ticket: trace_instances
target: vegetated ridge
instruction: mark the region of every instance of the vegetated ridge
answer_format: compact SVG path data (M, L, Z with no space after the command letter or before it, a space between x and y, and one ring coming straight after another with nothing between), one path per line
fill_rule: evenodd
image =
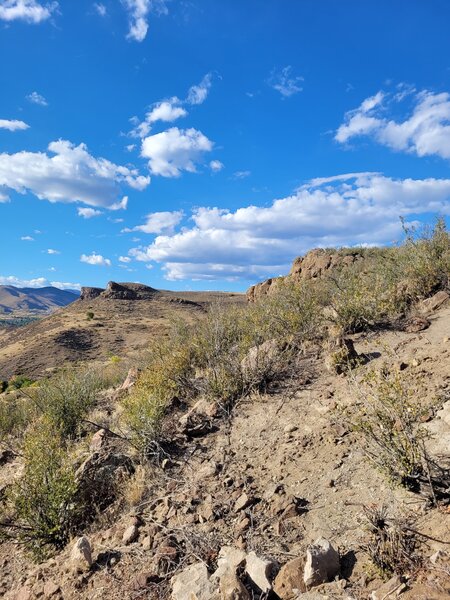
M0 437L4 449L1 468L0 565L3 574L0 591L7 599L40 598L188 600L385 600L396 597L406 600L443 600L450 597L450 369L450 237L441 221L432 232L421 236L410 232L402 247L358 251L359 259L342 261L355 250L316 251L295 262L303 268L269 286L271 293L249 294L250 303L215 304L174 321L163 337L152 337L147 353L133 364L114 356L54 372L51 377L17 390L13 384L0 398ZM84 313L111 306L103 291L78 302ZM145 300L116 300L145 308ZM328 255L335 266L321 266ZM112 285L114 294L129 293Z

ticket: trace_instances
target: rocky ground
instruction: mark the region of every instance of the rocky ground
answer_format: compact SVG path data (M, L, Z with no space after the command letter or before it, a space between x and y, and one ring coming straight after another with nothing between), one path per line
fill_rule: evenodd
M393 485L367 462L360 436L349 429L347 416L358 407L360 380L368 370L385 363L402 373L427 411L423 421L433 437L428 442L429 452L440 460L450 459L450 307L445 303L435 311L429 305L427 319L414 328L423 331L389 331L354 337L355 349L368 360L354 375L338 375L324 368L324 356L316 351L299 356L295 371L264 394L242 399L227 416L218 406L201 400L195 407L174 406L166 434L171 443L161 449L150 471L137 470L132 478L126 472L121 484L126 500L116 500L62 553L36 567L18 547L6 542L0 547L1 593L8 599L25 600L37 598L92 599L170 598L174 600L251 599L386 599L400 596L406 600L439 600L450 597L450 527L448 505L430 509L428 498ZM368 540L366 510L383 505L393 519L409 519L421 558L402 578L383 580L362 548ZM111 464L111 456L121 456L125 448L103 431L94 436L81 468ZM1 467L4 478L14 471L12 462ZM125 463L114 459L123 472Z

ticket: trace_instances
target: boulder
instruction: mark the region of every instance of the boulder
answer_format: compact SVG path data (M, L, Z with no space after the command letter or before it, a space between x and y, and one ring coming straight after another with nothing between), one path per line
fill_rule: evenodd
M75 543L71 551L70 560L73 572L80 573L89 570L93 563L92 557L91 546L88 538L82 535Z
M307 590L303 577L304 572L305 560L302 558L296 558L285 564L280 570L274 581L273 590L280 598L282 600L292 600L297 597L297 592L306 592Z
M306 586L309 588L331 581L339 574L340 568L340 561L338 552L333 547L329 541L322 537L317 539L314 543L307 548L303 579Z
M261 592L268 593L272 588L272 580L277 567L276 562L258 557L254 551L251 552L246 555L246 565L245 570L251 581Z

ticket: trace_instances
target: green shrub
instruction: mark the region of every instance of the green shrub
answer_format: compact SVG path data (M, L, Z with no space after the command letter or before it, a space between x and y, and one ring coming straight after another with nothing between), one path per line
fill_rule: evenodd
M362 434L364 439L363 446L365 452L372 462L392 480L414 489L423 473L425 457L424 442L427 433L420 425L420 419L425 411L414 398L418 393L408 387L399 372L391 372L385 367L378 371L372 370L354 388L361 402L360 411L353 420L353 428Z
M193 371L191 351L188 345L175 345L161 341L154 346L148 359L148 363L131 392L123 401L123 407L122 422L129 434L132 442L139 451L144 455L148 454L154 443L158 439L163 415L173 399L177 397L185 397L189 393Z
M48 419L40 419L27 433L24 441L23 452L24 469L21 477L9 490L7 496L7 514L3 514L3 534L24 544L38 558L43 558L53 549L61 549L69 540L75 526L80 509L76 501L77 488L74 471L59 432Z
M89 411L94 406L97 394L105 385L104 375L94 368L66 368L58 372L49 379L41 381L38 387L29 391L28 395L32 399L40 413L47 416L64 437L74 437L78 434L81 423Z
M34 380L24 375L16 375L9 380L8 385L8 391L18 390L19 389L28 387L34 384Z
M87 320L91 320L94 319L95 313L91 311L87 311L86 314L86 316Z
M5 394L5 396L0 400L0 444L16 451L20 446L20 442L28 426L32 421L36 414L35 408L28 398L20 395L16 392Z

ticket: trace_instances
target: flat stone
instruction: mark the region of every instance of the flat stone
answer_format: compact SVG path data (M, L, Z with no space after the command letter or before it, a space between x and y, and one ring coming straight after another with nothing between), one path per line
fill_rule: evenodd
M124 532L122 538L122 542L126 545L128 545L136 541L138 537L139 533L138 527L134 524L131 524Z

